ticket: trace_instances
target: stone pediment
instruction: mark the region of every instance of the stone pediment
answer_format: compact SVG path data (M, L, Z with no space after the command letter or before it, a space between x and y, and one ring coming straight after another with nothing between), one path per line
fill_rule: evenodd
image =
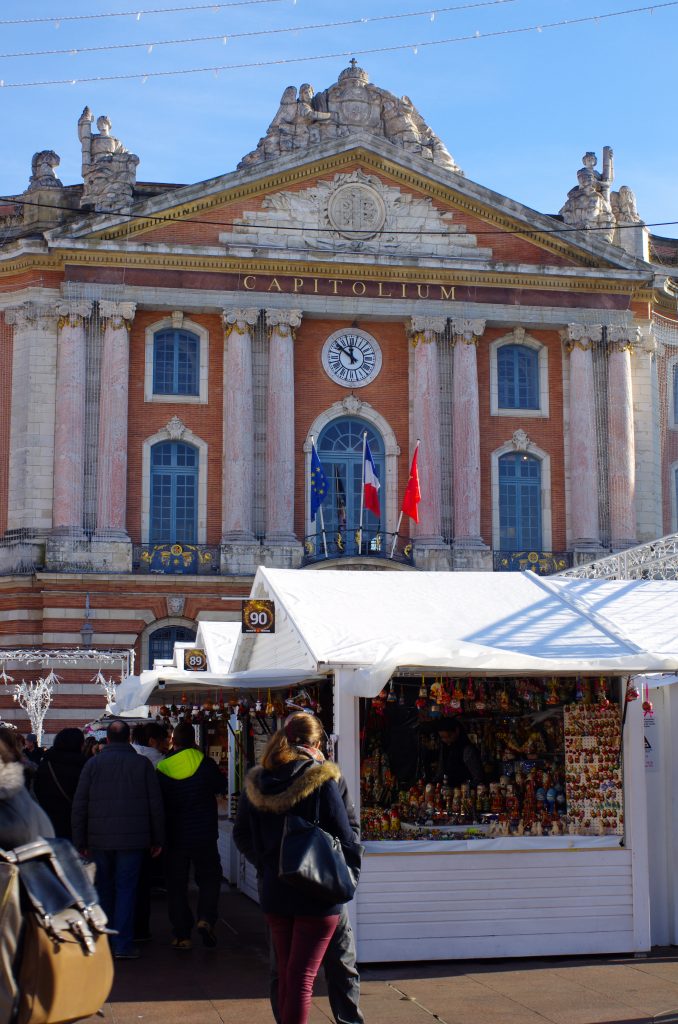
M462 224L455 222L455 213L439 211L431 200L385 183L379 177L356 170L350 173L337 174L330 180L321 180L306 189L275 192L265 197L259 209L244 213L233 225L232 229L219 235L220 242L235 256L276 256L282 249L291 256L331 252L339 259L352 259L361 254L376 259L392 256L436 259L451 257L491 260L491 249L479 247L475 236Z
M301 84L298 94L296 86L288 86L282 95L278 111L256 148L241 160L238 169L273 162L292 152L307 153L312 156L314 151L329 141L347 138L359 133L383 139L396 149L412 154L459 174L460 170L442 142L432 130L407 96L400 97L371 83L367 74L353 59L334 84L317 94L309 83Z

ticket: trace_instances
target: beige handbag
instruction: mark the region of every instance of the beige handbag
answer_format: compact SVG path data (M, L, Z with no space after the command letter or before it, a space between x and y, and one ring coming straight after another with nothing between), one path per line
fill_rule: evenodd
M13 973L18 986L18 1012L11 1024L69 1024L95 1014L108 997L113 982L113 963L107 936L107 919L98 903L97 893L72 844L64 839L41 839L10 851L2 851L0 855L7 863L0 866L13 868L16 873L14 884L20 891L24 914L24 923Z
M14 864L0 862L0 1024L10 1024L14 1016L18 994L18 989L14 974L14 967L21 924L21 915L19 891L19 870Z

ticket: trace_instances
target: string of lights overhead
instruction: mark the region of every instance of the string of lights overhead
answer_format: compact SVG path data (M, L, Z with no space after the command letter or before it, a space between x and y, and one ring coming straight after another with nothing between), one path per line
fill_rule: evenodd
M0 19L0 25L33 25L43 23L53 23L56 28L60 27L62 23L124 17L131 17L138 21L144 16L208 10L218 12L225 9L275 3L282 3L286 0L229 0L229 2L214 2L181 6L106 12L81 14L55 15L25 18Z
M575 18L483 32L477 31L473 33L434 40L429 40L378 47L352 49L326 53L187 68L63 78L16 82L0 81L0 88L28 88L58 85L70 85L95 83L109 81L138 80L143 84L150 78L164 78L177 76L210 73L217 75L223 71L228 71L306 63L316 61L388 53L410 51L416 56L421 49L493 38L507 37L568 27L590 23L600 23L610 19L644 13L654 13L661 10L678 6L678 0L664 0L664 2L640 6L617 11L593 14Z

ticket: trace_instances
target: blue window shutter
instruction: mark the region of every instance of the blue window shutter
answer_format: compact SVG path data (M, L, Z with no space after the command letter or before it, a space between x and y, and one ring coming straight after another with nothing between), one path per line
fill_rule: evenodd
M516 452L501 456L499 460L499 496L500 550L508 551L541 550L542 543L541 490L541 463L535 457Z
M520 345L503 345L497 351L498 407L502 409L539 409L539 364L538 353L533 349Z
M185 443L166 441L154 445L151 452L150 523L150 543L184 543L191 544L197 542L198 480L199 458L197 449Z
M200 347L199 338L190 332L178 330L165 330L155 334L153 356L153 393L161 395L178 395L195 396L199 395L200 372Z

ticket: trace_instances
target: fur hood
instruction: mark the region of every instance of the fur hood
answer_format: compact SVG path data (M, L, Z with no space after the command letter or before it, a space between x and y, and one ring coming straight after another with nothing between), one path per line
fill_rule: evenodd
M7 800L19 793L24 787L24 769L20 762L3 762L0 758L0 800Z
M281 767L275 774L259 766L248 771L245 782L245 792L249 801L256 810L278 814L284 814L296 804L313 793L330 780L338 780L341 775L338 765L328 761L318 764L311 760L303 759Z

